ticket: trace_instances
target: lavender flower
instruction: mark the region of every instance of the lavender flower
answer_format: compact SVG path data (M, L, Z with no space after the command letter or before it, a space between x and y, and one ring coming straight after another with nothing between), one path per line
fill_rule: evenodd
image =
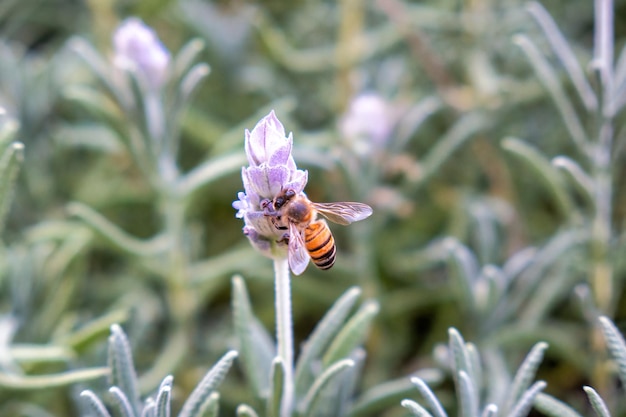
M169 52L160 41L155 32L138 18L128 18L115 31L113 38L115 53L115 64L120 68L134 72L137 76L149 89L158 90L165 82L170 61L170 56Z
M395 121L395 117L391 104L376 93L365 93L355 97L351 102L348 110L341 120L339 126L342 136L351 143L357 153L364 155L368 155L374 150L383 148L390 137L394 127Z
M245 192L238 193L238 200L233 202L233 207L238 210L236 217L244 219L245 224L243 231L254 247L272 259L287 257L287 246L282 239L284 231L276 228L269 217L264 215L261 203L266 200L273 200L283 189L293 189L297 194L302 193L307 182L307 171L298 170L291 153L292 149L293 139L291 132L286 138L284 128L272 110L267 116L260 120L251 132L246 129L245 136L245 149L248 160L250 166L242 168L242 178Z

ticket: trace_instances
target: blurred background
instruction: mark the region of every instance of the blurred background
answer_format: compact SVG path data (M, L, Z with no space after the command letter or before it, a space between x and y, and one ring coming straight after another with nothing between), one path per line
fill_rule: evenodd
M580 387L592 383L614 406L620 399L592 323L598 314L607 314L623 331L626 315L623 287L624 269L623 116L615 113L609 163L597 164L576 146L577 131L596 144L603 118L578 98L578 92L538 16L551 14L597 98L602 98L603 83L589 71L594 45L594 3L581 0L549 1L540 6L516 0L432 1L380 0L313 1L87 0L3 0L0 4L0 106L6 110L1 123L12 125L12 138L24 143L24 156L3 231L0 288L0 349L13 349L13 359L28 346L57 346L63 350L55 360L17 359L25 373L39 374L106 365L106 340L111 323L121 322L130 339L143 393L152 392L166 374L174 374L178 398L185 398L211 363L235 345L230 307L232 275L243 275L255 313L268 330L274 327L272 263L251 248L231 205L241 190L244 132L272 109L294 138L294 156L299 168L310 171L306 193L312 201L363 201L375 209L372 218L347 227L331 226L338 248L338 263L328 273L311 267L292 282L296 346L303 342L332 303L350 286L361 286L364 298L377 300L381 308L365 344L367 355L360 390L439 365L436 352L452 325L486 354L485 361L492 370L504 365L512 373L533 344L542 340L551 344L537 377L548 382L547 392L584 412L589 408ZM120 132L143 123L141 117L125 112L83 51L86 44L109 66L113 60L112 34L126 17L137 16L153 29L174 57L194 38L205 44L193 61L208 63L210 72L193 94L166 116L178 143L174 157L183 180L199 166L210 170L176 202L178 219L172 227L169 195L138 164ZM4 384L0 390L0 415L58 416L79 414L75 398L81 388L105 389L103 380L39 389ZM528 52L516 40L519 34L533 44L551 70L580 126L574 128ZM240 370L234 369L221 388L223 415L231 415L238 402L255 402ZM553 158L564 155L587 174L592 184L582 191ZM626 36L626 2L617 0L614 7L616 61ZM436 387L446 407L455 408L450 383L446 378ZM178 251L163 255L158 248L164 238L178 241ZM370 415L404 416L398 402ZM594 181L603 179L609 193L598 195ZM609 203L608 215L599 216L601 201Z

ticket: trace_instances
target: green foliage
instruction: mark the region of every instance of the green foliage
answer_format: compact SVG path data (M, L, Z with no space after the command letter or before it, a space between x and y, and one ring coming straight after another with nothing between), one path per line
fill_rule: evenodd
M441 2L378 1L220 2L161 0L134 2L5 0L0 9L0 416L184 417L230 415L268 417L525 416L536 412L550 416L620 416L626 413L623 391L626 381L624 322L626 187L623 178L626 92L626 54L622 3L604 0ZM245 240L231 204L242 187L240 173L247 160L243 145L244 132L273 109L294 138L293 155L300 168L308 170L307 194L312 201L361 201L374 207L373 217L345 228L330 224L337 246L337 262L330 272L310 268L291 282L293 364L284 358L285 337L270 330L278 317L270 262L255 252ZM153 28L171 57L161 86L152 89L138 70L120 64L112 37L119 23L137 15ZM228 351L207 373L208 359L218 357ZM285 416L284 403L293 396L292 412Z
M125 417L149 416L158 417L169 417L171 413L171 405L173 382L173 376L164 377L154 397L149 397L142 403L138 390L138 379L135 370L129 341L120 326L112 325L108 346L108 359L111 372L108 392L116 412ZM217 415L219 394L217 390L238 354L234 351L229 351L208 371L186 400L178 416L183 417L205 417ZM80 395L87 415L94 415L98 417L111 417L104 402L91 390L84 390Z

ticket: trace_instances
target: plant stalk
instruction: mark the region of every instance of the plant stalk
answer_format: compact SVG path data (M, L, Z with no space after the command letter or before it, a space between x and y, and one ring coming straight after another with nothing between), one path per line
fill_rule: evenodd
M287 258L274 259L275 279L275 298L276 318L277 348L278 356L282 359L285 369L285 375L284 388L281 405L280 417L290 417L293 406L294 387L293 374L293 331L289 266Z

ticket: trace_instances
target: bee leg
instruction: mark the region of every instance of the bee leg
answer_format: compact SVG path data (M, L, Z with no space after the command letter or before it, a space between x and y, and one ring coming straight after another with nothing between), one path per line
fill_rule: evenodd
M289 243L289 233L284 233L279 241L278 239L277 242L278 243L282 243L286 245Z

